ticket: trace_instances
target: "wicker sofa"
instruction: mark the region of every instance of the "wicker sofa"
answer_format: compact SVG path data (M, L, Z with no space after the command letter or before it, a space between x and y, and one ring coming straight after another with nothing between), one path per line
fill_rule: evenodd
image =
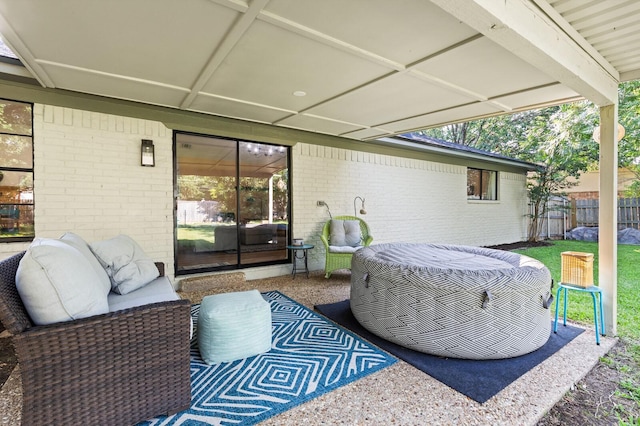
M190 301L176 300L147 304L74 320L45 325L35 325L27 311L16 286L16 275L24 252L0 261L0 320L11 335L19 363L23 392L22 425L65 424L125 425L136 423L158 415L171 414L190 407ZM160 275L164 275L163 264L156 264Z

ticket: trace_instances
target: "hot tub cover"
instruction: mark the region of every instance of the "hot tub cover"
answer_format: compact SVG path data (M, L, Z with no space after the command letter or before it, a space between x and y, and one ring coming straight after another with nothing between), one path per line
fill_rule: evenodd
M351 290L350 305L355 318L367 329L380 337L415 350L441 356L471 359L502 359L526 354L545 344L550 334L551 320L548 307L552 282L548 269L539 261L515 253L469 246L403 243L374 245L357 251L352 260Z

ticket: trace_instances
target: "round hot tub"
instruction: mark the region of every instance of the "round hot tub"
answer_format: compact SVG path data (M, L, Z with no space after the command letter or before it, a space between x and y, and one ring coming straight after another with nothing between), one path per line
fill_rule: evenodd
M400 243L374 245L359 250L353 255L350 303L352 312L361 325L373 333L385 339L414 350L440 356L470 359L498 359L514 357L534 351L546 343L550 335L551 319L549 308L552 281L549 271L541 262L516 253L470 246Z

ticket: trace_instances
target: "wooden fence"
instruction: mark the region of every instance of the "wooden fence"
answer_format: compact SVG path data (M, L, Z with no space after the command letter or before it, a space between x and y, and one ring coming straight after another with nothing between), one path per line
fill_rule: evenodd
M189 224L218 221L217 201L185 201L179 200L177 203L177 219L179 224Z
M540 219L541 223L541 232L540 237L547 239L565 239L567 231L579 227L597 227L599 224L599 199L577 200L570 201L563 197L554 197L549 202L547 212L544 217ZM618 201L618 229L631 228L640 229L640 198L620 198Z
M560 196L555 196L549 200L544 217L540 218L540 237L544 239L563 239L566 237L566 233L569 229L570 219L569 211L570 212L569 200Z
M571 218L570 225L571 229L579 226L592 227L597 227L599 223L598 219L599 211L599 199L591 200L574 200L571 205ZM618 229L631 228L640 229L640 198L620 198L618 201Z

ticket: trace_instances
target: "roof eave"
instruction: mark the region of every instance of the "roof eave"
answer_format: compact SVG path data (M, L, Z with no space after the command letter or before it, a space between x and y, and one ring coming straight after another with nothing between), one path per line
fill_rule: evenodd
M450 156L472 160L484 161L522 169L528 171L535 171L543 169L544 165L537 164L509 158L497 157L487 154L483 154L459 150L453 148L430 145L409 140L404 138L396 137L385 137L370 142L375 142L386 145L400 146L402 148L431 153Z

